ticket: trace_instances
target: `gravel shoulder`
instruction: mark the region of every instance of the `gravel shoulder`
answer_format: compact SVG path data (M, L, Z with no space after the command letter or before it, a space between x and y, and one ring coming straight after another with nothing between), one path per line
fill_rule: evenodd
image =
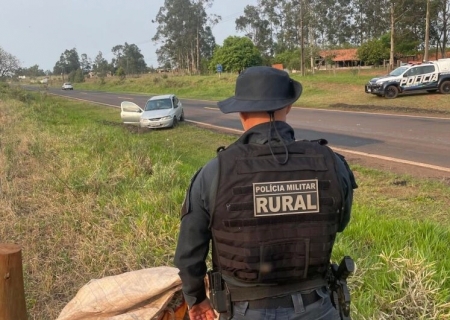
M450 185L450 172L443 171L412 165L384 160L370 157L366 157L349 153L338 151L343 155L344 155L347 161L351 165L360 165L362 166L390 172L401 175L409 175L417 178L430 179L436 180Z

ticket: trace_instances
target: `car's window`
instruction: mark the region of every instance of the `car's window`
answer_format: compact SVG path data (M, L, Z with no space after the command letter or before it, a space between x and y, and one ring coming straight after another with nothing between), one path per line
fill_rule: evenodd
M394 70L390 73L388 74L391 76L398 76L404 73L408 68L407 66L403 67L400 67Z
M122 108L123 111L126 112L135 112L137 111L135 106L133 105L123 105Z
M418 68L411 68L411 69L406 72L405 72L404 76L413 76L418 74Z
M172 103L170 99L159 99L157 100L149 100L146 105L145 107L145 111L158 110L167 109L171 109L172 107Z
M427 65L429 66L422 66L420 71L420 75L421 74L433 73L435 70L435 66L431 65Z

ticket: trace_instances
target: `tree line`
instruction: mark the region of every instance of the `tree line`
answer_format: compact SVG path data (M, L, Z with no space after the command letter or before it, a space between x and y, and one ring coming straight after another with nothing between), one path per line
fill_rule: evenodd
M125 43L124 45L116 45L111 50L114 56L109 63L105 58L100 50L94 60L90 58L85 54L78 55L76 48L66 50L60 55L60 59L55 64L53 71L53 75L67 75L67 79L74 82L80 82L84 81L84 77L92 72L103 80L107 74L116 75L122 78L129 74L140 74L149 72L143 55L137 45Z
M157 52L159 64L171 67L196 71L207 68L212 71L219 62L225 71L236 71L253 64L265 64L282 63L290 69L302 69L312 66L320 50L343 48L364 48L358 51L360 60L370 64L375 64L385 59L389 59L392 65L394 59L416 54L431 47L438 51L441 57L445 57L449 34L450 0L381 0L377 1L355 0L258 0L256 5L247 5L242 15L237 18L235 22L237 31L243 32L250 41L237 37L226 38L222 46L213 43L214 39L210 31L214 25L220 21L220 17L207 15L206 11L212 4L213 0L166 0L154 21L159 27L153 39L161 44L160 48Z
M235 21L235 30L244 33L244 37L230 36L220 45L216 44L213 32L213 27L221 21L221 16L206 12L212 7L214 0L165 0L152 22L158 26L152 40L159 46L156 51L159 67L168 70L182 70L191 73L204 73L216 70L216 66L220 64L225 72L237 72L249 66L282 63L286 68L301 70L303 75L305 69L313 67L321 49L358 48L359 59L366 64L377 64L387 59L393 68L394 59L416 55L422 51L426 59L430 49L437 52L437 57L445 57L449 38L450 0L379 0L375 2L363 0L257 0L257 5L247 5L242 14ZM65 76L73 82L82 81L90 71L103 78L108 74L124 77L128 74L141 74L149 71L142 53L136 45L126 43L112 47L113 58L108 62L100 50L94 61L85 54L78 55L76 48L64 50L53 69L53 74ZM17 59L0 48L0 77L24 74L43 75L38 66L22 69Z

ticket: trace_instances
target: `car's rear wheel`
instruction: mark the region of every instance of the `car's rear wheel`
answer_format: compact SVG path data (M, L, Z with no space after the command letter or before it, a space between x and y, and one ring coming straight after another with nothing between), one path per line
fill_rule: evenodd
M184 121L185 120L184 113L184 109L181 114L179 122L180 121Z
M389 99L393 99L397 97L399 92L397 87L392 85L390 86L388 86L385 90L385 97Z
M449 94L450 92L450 81L444 81L440 84L439 89L440 93L445 94Z

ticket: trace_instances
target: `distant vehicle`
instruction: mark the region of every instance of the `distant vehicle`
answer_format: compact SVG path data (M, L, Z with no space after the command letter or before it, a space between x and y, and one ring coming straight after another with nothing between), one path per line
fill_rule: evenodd
M138 125L143 128L158 128L175 127L179 121L184 121L184 112L182 104L174 94L169 94L167 95L160 95L150 98L143 109L133 102L125 101L121 102L121 118L123 123L126 124Z
M73 87L71 83L69 82L67 82L62 85L62 90L73 90Z
M379 96L383 96L387 98L396 98L399 93L404 93L413 91L424 90L430 93L438 92L445 94L450 94L450 58L434 61L402 65L394 70L388 75L371 79L365 86L365 92Z

